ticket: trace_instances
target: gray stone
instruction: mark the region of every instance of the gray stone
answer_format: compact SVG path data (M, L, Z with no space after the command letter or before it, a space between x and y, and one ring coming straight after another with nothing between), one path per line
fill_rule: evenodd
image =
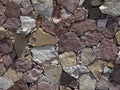
M99 6L101 4L101 0L92 0L91 3L92 6Z
M97 21L97 25L100 29L101 28L105 29L106 28L107 20L108 19L98 19Z
M116 63L119 64L120 64L120 57L119 55L116 59Z
M15 84L11 81L6 79L7 78L0 77L0 88L4 90L6 90L12 86L13 85Z
M0 64L0 76L1 76L5 73L6 69L4 65L1 63Z
M105 3L101 6L99 7L102 13L111 15L112 16L119 16L120 14L120 6L119 8L120 4L120 1L118 0L112 0L110 1L105 1Z
M95 90L96 82L97 81L88 74L86 74L82 75L79 79L79 87L80 85L79 90Z
M58 54L56 50L56 47L53 45L45 45L47 46L37 47L33 47L31 50L31 51L33 55L33 61L37 62L38 63L44 63L45 61L49 61L49 60L54 58L58 56Z
M39 3L35 4L34 8L36 12L36 14L38 14L39 16L39 14L46 17L47 18L48 18L52 17L53 7L53 0L39 0Z

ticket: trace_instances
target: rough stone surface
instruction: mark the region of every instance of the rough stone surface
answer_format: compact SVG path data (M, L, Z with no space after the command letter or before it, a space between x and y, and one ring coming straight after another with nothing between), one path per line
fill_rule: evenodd
M80 84L79 90L95 90L96 82L97 81L88 74L83 74L79 79L79 86Z
M1 63L0 64L0 78L6 71L6 70L5 66Z
M47 46L37 47L32 48L31 53L32 51L33 56L33 60L38 63L44 63L45 61L49 61L49 60L54 58L58 56L58 54L56 50L56 47L53 45L45 45Z
M91 3L92 6L99 6L101 4L101 0L92 0Z
M94 61L96 57L92 49L90 48L85 48L81 50L81 61L86 65L88 65Z
M35 31L37 32L35 32L30 36L29 41L30 45L35 46L41 46L51 44L56 44L57 42L57 38L56 38L53 36L45 32L40 28L37 30Z
M120 45L120 31L118 31L115 36L117 41L117 44Z
M5 79L7 78L1 77L0 78L0 88L3 90L8 90L8 88L10 88L14 83L12 81Z
M76 56L74 52L64 52L64 53L59 55L59 60L61 63L62 67L68 67L76 65Z
M4 37L8 37L6 30L2 27L0 27L0 40L6 38Z

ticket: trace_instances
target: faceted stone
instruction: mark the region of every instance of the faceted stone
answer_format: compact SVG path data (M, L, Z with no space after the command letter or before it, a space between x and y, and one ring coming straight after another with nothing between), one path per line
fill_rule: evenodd
M37 67L38 68L33 68L33 69L24 73L23 74L23 79L27 82L32 83L37 81L40 75L43 71L42 69Z
M6 90L29 90L27 84L24 80L20 79L21 80L16 81L14 85L8 89Z
M79 90L95 90L96 85L96 81L92 76L91 78L90 74L82 74L84 75L80 76L79 81L79 87L80 85Z
M101 4L101 0L92 0L91 3L92 6L99 6Z
M61 78L61 85L63 86L67 86L73 88L77 88L78 87L78 83L77 79L76 79L72 77L68 74L64 72L63 71Z
M101 28L105 29L106 28L107 20L108 19L98 19L97 21L97 25L100 29Z
M35 46L41 46L51 44L56 44L57 42L57 38L56 38L53 36L45 32L40 28L37 30L35 31L37 32L35 32L30 36L29 41L30 45Z
M53 7L53 0L39 0L39 3L35 4L34 7L35 10L38 15L41 15L47 18L51 18L52 17ZM44 6L44 7L43 8L43 6Z
M0 78L6 71L6 70L5 66L1 63L0 64Z
M46 66L45 67L44 73L48 78L48 80L49 78L51 82L52 81L56 88L57 90L59 88L60 80L62 72L62 67L59 65L48 65Z
M6 38L4 37L8 37L8 35L6 31L3 27L0 27L0 40Z
M64 53L59 55L59 60L61 63L62 67L68 67L76 65L76 56L74 52L64 52Z
M8 88L10 88L14 83L12 81L5 79L7 78L1 77L0 78L0 88L3 90L8 90Z
M73 23L71 27L70 26L70 31L73 31L77 33L77 35L83 35L86 31L91 30L92 30L92 31L96 29L96 25L95 20L87 19L87 20L79 22Z
M8 53L12 51L13 48L12 45L11 41L8 39L2 39L4 40L0 40L0 53L3 55Z
M74 11L77 7L79 0L65 0L67 1L61 0L57 0L58 4L59 4L72 13L74 12Z
M31 69L32 67L32 62L30 61L25 58L17 58L15 61L15 69L16 67L19 71L24 72L25 72Z
M92 49L90 48L85 48L81 50L81 61L85 64L83 65L87 65L86 66L90 64L94 61L96 57Z
M102 13L107 14L113 16L119 16L120 14L120 9L119 4L120 6L120 1L118 0L110 0L112 1L108 0L110 1L105 1L105 3L99 7Z
M58 55L57 50L56 52L56 47L53 45L45 45L47 46L37 47L33 47L31 50L31 51L33 55L33 61L37 62L38 63L43 63L52 59L56 58Z
M15 82L21 78L22 77L22 73L18 72L11 68L9 68L6 73L5 73L3 77L5 77L5 78L14 82Z
M75 51L80 49L83 44L83 42L80 42L79 38L77 37L75 33L71 32L67 32L69 33L66 33L62 35L61 36L59 40L58 45L59 47L58 48L59 52L63 52L68 51L66 52L71 51Z
M16 28L17 30L20 25L19 21L17 20L19 19L13 18L8 18L4 24L4 26L6 29L10 29L12 31L16 31Z
M105 62L104 62L101 60L96 60L92 65L88 66L89 70L90 70L97 80L99 80L100 77L103 71Z
M63 70L71 76L77 79L78 79L81 74L88 73L89 71L87 67L81 64L82 65L78 65L69 67L63 67Z
M120 31L118 31L115 36L117 41L117 44L120 45Z
M17 30L17 33L22 34L29 34L32 30L33 29L35 28L36 24L34 23L36 23L35 19L31 18L33 17L25 16L20 16L21 26L22 27Z
M114 44L113 40L107 39L103 39L103 41L99 44L98 48L98 52L96 53L98 57L104 60L115 60L118 50L117 46Z
M20 6L13 2L11 2L9 1L6 6L6 8L5 15L9 18L14 18L12 17L17 18L20 16Z

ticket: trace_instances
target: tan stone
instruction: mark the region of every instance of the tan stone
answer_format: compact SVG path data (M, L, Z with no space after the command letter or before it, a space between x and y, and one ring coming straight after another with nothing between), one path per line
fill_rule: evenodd
M120 31L118 31L115 36L117 41L117 44L120 45Z
M62 66L65 67L75 66L76 64L76 58L77 58L74 52L64 52L63 54L59 55L59 61L60 61Z
M113 67L115 66L113 61L111 61L107 63L107 66L111 68L115 68Z
M6 38L4 37L8 37L7 36L6 30L2 27L0 27L0 40Z
M37 30L30 36L29 41L30 45L35 46L41 46L51 44L56 44L57 43L57 39L53 36L45 32L40 28Z
M60 90L73 90L71 88L63 86L60 86Z
M104 68L105 62L101 60L97 60L90 66L88 66L89 70L90 70L97 80L99 80L100 77L102 73Z
M91 2L92 6L99 6L101 3L101 1L99 0L92 0Z
M18 81L22 76L22 73L20 72L18 72L11 68L7 69L9 70L4 74L4 77L14 82Z

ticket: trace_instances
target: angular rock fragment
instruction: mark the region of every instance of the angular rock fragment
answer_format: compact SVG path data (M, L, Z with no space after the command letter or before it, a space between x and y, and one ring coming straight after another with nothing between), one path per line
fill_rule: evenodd
M58 56L58 54L56 50L56 47L53 45L45 45L47 46L37 47L33 47L31 50L31 51L33 55L33 61L37 62L38 63L43 63L52 59Z
M0 63L0 77L6 72L6 68L5 68L4 64Z
M106 28L107 20L108 19L98 19L97 21L97 25L100 29L101 28L105 29Z
M99 6L101 4L101 0L92 0L91 3L92 6Z
M116 41L119 46L120 44L120 31L118 31L115 35L117 41Z
M7 31L2 27L0 27L0 40L6 38L4 37L8 37Z
M115 82L111 82L110 85L110 89L108 90L119 90L120 88L120 84Z

